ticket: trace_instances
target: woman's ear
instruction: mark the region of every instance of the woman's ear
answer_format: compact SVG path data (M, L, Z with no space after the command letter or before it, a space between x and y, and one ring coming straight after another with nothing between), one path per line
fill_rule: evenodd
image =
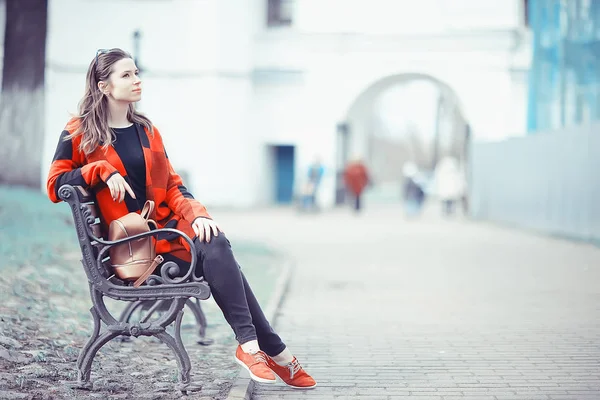
M106 95L108 95L107 86L108 86L106 82L102 81L99 81L98 83L98 87L101 92Z

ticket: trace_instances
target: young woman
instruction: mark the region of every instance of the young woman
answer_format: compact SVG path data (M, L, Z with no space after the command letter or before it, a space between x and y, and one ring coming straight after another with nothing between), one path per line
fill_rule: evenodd
M47 181L48 195L53 202L60 202L57 193L62 184L80 185L94 190L103 221L107 227L110 222L132 211L140 212L146 200L153 200L156 205L154 218L160 228L177 228L192 238L200 261L198 266L210 287L214 298L234 332L239 345L236 350L235 360L249 372L253 380L264 383L275 383L277 374L288 386L303 389L316 387L314 379L303 370L299 363L269 324L235 259L228 240L207 212L206 208L188 192L180 177L173 169L165 151L160 133L148 118L135 111L134 103L141 99L142 87L136 66L131 56L120 49L98 50L87 71L85 94L79 105L79 115L68 122L60 137ZM182 239L159 235L156 244L157 254L164 254L166 259L190 261L190 255Z

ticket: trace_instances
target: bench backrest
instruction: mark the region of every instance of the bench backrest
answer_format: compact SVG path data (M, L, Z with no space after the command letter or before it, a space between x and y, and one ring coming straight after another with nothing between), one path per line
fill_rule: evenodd
M82 263L89 280L93 283L98 279L105 279L109 277L111 273L110 267L106 262L107 260L98 266L97 260L98 254L104 246L95 240L95 238L106 239L106 235L103 231L100 219L100 215L93 192L78 186L63 185L59 190L59 197L70 205L82 253Z

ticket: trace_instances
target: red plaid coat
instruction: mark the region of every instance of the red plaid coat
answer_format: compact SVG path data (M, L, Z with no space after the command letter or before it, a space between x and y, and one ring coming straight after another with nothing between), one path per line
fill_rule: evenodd
M95 193L105 233L110 222L125 215L133 210L128 209L126 202L119 203L113 200L109 189L105 183L112 174L119 173L126 178L127 174L121 159L111 145L105 150L100 146L88 156L79 150L81 136L65 141L65 137L76 130L80 120L75 118L69 121L61 135L47 180L47 190L50 200L56 203L60 201L58 191L63 184L80 185L92 189ZM174 170L167 156L160 133L154 126L152 134L139 125L137 130L142 146L146 168L146 198L155 202L155 212L151 217L156 221L159 228L177 228L193 239L195 234L190 224L198 217L210 218L206 208L189 193L183 183L181 178ZM183 260L190 260L189 247L185 241L172 235L157 236L156 253L161 254L169 253Z

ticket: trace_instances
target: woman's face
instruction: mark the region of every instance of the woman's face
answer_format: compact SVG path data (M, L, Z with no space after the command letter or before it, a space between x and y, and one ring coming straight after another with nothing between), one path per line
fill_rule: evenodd
M142 91L140 78L138 77L139 72L134 62L131 58L125 58L118 61L113 65L111 73L108 80L108 84L104 86L103 91L111 98L117 101L131 103L136 102L141 100L141 95Z

